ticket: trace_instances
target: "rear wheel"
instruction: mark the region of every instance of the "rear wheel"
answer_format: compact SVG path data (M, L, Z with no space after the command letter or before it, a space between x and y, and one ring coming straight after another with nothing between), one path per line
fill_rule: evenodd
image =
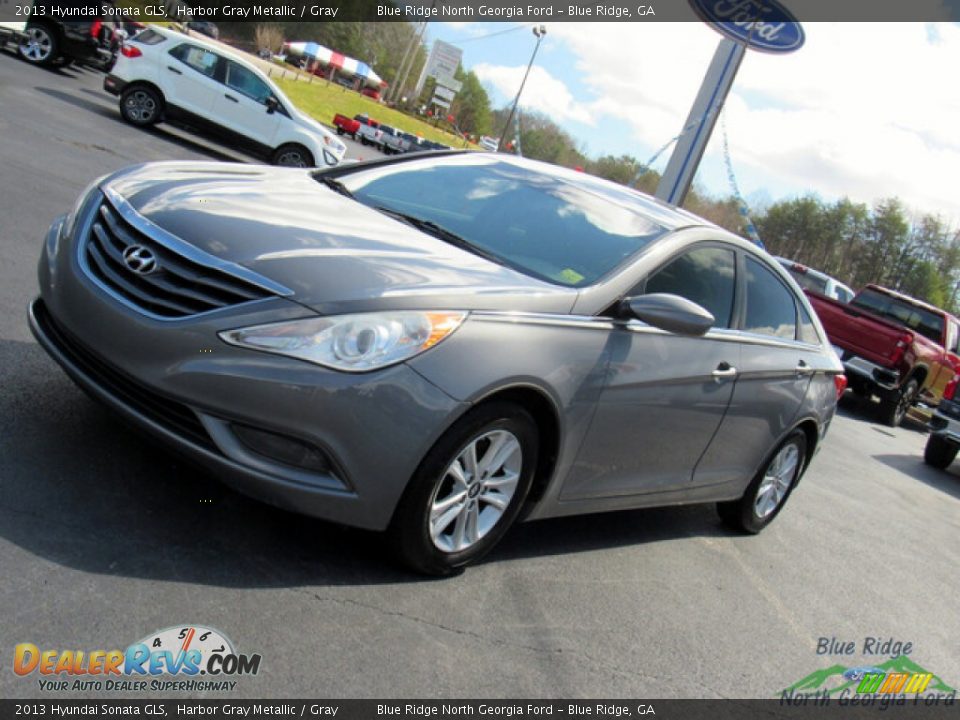
M420 572L433 575L448 575L477 560L494 547L517 517L532 483L538 452L538 435L535 421L525 409L512 403L491 403L477 407L454 424L429 452L411 481L397 509L389 531L393 547L406 565Z
M806 461L807 443L806 436L802 430L795 430L778 447L748 487L743 497L735 501L718 503L718 512L724 522L734 529L754 534L758 533L777 516L785 504L803 470Z
M278 148L273 155L272 162L275 165L287 167L315 167L315 162L313 156L305 147L295 144L287 144Z
M954 460L958 452L958 447L952 443L937 435L929 435L924 454L924 459L925 463L939 469L946 469Z
M884 423L892 427L897 427L902 423L919 392L920 386L919 381L915 378L910 378L897 395L882 400L879 409L879 416Z
M59 54L58 42L52 30L45 25L28 25L25 31L26 36L18 48L21 58L32 64L46 66L52 64Z
M138 85L126 89L121 95L120 104L120 111L124 120L136 126L143 127L152 125L159 121L162 115L163 101L158 91L144 85Z

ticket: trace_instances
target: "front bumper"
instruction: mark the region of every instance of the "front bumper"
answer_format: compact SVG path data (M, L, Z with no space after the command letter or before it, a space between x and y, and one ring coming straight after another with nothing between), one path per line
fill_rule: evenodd
M114 299L85 275L70 237L62 237L62 221L51 228L39 268L41 296L30 305L29 326L40 344L79 386L132 423L207 468L239 491L282 508L362 528L381 530L386 528L409 479L433 442L465 408L404 364L363 375L340 373L295 360L225 345L216 337L219 330L304 316L307 312L297 304L276 297L192 318L158 320L143 315ZM330 472L309 471L253 451L233 429L239 426L301 441L321 451L329 461Z
M960 403L952 400L942 399L929 422L929 426L931 433L960 446Z

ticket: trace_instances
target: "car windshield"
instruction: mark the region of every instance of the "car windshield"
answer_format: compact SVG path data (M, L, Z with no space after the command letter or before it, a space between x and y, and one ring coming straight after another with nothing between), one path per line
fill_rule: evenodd
M359 202L432 225L475 249L477 253L532 276L563 286L582 287L596 282L668 230L656 221L656 205L643 201L640 195L591 177L547 166L537 167L491 156L468 154L436 160L426 159L337 174L340 180Z
M864 290L851 301L850 305L862 308L910 329L939 344L943 338L944 320L943 316L889 295L870 289Z
M783 266L796 281L801 288L823 294L827 294L827 287L828 279L826 276L818 275L808 271L804 272L796 269L792 264L787 264Z

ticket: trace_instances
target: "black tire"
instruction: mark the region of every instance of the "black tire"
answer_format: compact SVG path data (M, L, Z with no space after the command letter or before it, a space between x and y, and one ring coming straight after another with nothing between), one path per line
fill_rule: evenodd
M920 386L919 381L915 378L910 378L902 387L898 393L892 397L885 398L881 401L878 411L879 418L890 427L897 427L902 423L919 392Z
M149 86L141 84L126 88L122 94L119 102L120 112L124 120L137 127L147 127L159 122L163 114L164 103L161 93Z
M275 165L287 167L315 167L316 164L312 154L304 147L298 144L293 143L289 143L279 147L274 153L271 159L271 163Z
M773 521L785 505L797 483L806 465L807 441L805 433L799 429L792 432L769 456L740 499L735 501L717 503L718 513L725 524L735 530L752 534L758 533ZM763 514L758 511L758 498L760 489L778 457L786 450L789 445L797 450L797 461L785 491L770 511Z
M344 133L344 131L342 127L337 126L336 129L336 131L337 135L342 136Z
M31 64L42 66L51 66L59 56L59 42L55 32L47 24L28 24L25 30L26 39L18 45L18 52L21 58Z
M493 548L513 523L521 510L532 483L537 463L539 439L536 423L527 411L514 403L492 402L475 408L455 423L430 450L411 480L397 508L388 533L391 547L405 565L418 572L438 576L449 575L478 560ZM519 445L519 462L518 479L513 493L497 518L498 506L484 503L483 498L488 494L482 478L497 480L500 473L505 471L507 460L518 461L513 453L503 461L503 467L470 480L468 471L463 473L468 479L461 502L456 505L464 509L450 518L446 527L440 526L436 541L431 534L431 511L438 495L446 490L453 495L456 491L456 484L448 471L457 463L461 454L474 443L489 450L491 445L483 446L487 434L505 430ZM466 517L475 506L478 519L492 507L493 511L486 521L493 523L470 545L462 550L440 548L440 544L455 544L461 514L465 525L470 524ZM453 529L447 535L444 529Z
M939 469L944 470L949 467L956 457L958 452L958 446L938 435L932 434L928 438L925 448L924 455L924 462L929 465Z
M360 136L360 141L363 146L367 146L369 144L367 138L364 136Z

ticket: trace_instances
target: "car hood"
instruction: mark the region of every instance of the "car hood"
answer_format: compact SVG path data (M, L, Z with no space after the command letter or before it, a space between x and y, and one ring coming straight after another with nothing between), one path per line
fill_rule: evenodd
M435 308L480 309L537 312L570 312L578 292L532 278L439 240L334 191L313 179L311 171L224 163L156 163L134 167L110 177L101 184L122 196L140 215L184 241L215 257L244 267L292 290L292 299L323 314L399 308Z

